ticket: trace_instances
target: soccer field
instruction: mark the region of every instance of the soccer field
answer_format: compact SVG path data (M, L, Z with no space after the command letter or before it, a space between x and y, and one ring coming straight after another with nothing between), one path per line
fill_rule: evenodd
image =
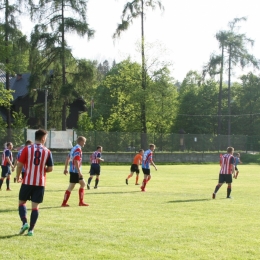
M237 180L233 180L231 199L226 199L226 185L224 184L219 191L214 201L211 197L218 180L219 165L158 165L157 173L152 166L152 179L147 185L146 192L140 192L140 186L134 185L135 175L129 180L129 185L124 184L129 171L130 166L112 166L102 165L99 189L93 189L94 179L90 190L85 190L85 201L90 204L90 207L78 207L78 184L72 193L69 202L70 208L60 208L66 188L70 177L63 175L63 166L55 166L54 172L48 174L44 201L41 205L39 217L33 237L21 236L17 235L21 225L17 209L18 193L20 184L11 183L12 191L8 192L4 183L0 192L0 214L2 222L0 229L0 238L1 244L0 259L121 259L219 259L260 259L259 205L259 165L239 165L240 173ZM83 166L85 181L88 177L89 166ZM28 218L31 211L30 201L28 204ZM144 174L140 174L140 183Z

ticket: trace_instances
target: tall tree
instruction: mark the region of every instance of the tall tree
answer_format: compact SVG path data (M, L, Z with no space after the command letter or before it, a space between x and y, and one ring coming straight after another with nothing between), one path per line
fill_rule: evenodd
M144 21L146 8L151 8L153 11L157 6L161 9L164 9L160 0L134 0L131 2L127 2L124 7L122 12L121 23L119 24L113 37L115 38L120 36L121 32L127 30L129 26L133 21L136 17L141 17L141 46L142 66L142 88L145 92L146 88L146 80L147 72L146 68L145 51L145 46L144 25ZM146 116L146 101L144 98L141 104L141 117L142 133L147 133ZM142 145L144 147L147 145L146 140L142 138ZM142 135L143 138L146 135Z
M6 74L5 81L7 90L10 90L10 81L9 81L11 76L14 72L11 61L11 57L13 49L13 46L12 41L16 41L14 40L17 39L17 32L18 32L17 28L18 22L16 16L16 15L21 13L21 6L18 1L11 4L9 0L4 0L0 2L0 10L4 10L4 22L0 24L3 29L4 33L4 49L3 58L5 59L0 62L4 64L4 69ZM8 134L8 138L10 141L11 129L11 115L10 108L8 108L7 111L7 120Z
M41 72L50 69L53 63L58 62L61 64L61 71L60 75L53 74L55 78L57 76L61 79L60 97L62 100L62 130L66 130L67 108L69 101L69 97L71 97L73 90L72 80L69 78L70 71L67 70L68 64L71 60L72 55L66 41L66 34L71 33L76 33L81 36L87 35L89 39L94 35L94 31L89 26L86 20L87 0L56 0L52 1L46 0L40 0L38 6L33 8L32 12L36 13L41 24L36 25L32 39L34 48L31 53L35 56L35 49L41 49L41 59L37 64ZM77 19L71 17L75 15ZM38 9L38 13L34 11Z

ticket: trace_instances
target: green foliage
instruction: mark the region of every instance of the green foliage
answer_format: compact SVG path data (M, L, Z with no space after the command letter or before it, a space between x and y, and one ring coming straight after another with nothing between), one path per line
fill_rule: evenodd
M11 104L10 103L13 99L12 93L14 92L11 90L6 90L3 83L0 83L0 106L6 107L6 108L10 107Z
M85 132L94 130L94 127L92 122L87 113L81 113L79 117L78 124L78 128L76 128L80 131L84 131L82 132L86 131Z

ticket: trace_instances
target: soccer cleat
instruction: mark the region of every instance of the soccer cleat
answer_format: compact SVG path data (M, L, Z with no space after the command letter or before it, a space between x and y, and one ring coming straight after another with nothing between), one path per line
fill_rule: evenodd
M137 185L141 185L138 183L134 184Z
M90 205L84 202L80 202L79 205L80 206L88 206Z
M64 204L62 203L61 207L69 207L69 205L68 204Z
M33 236L33 230L32 230L28 231L27 237L28 236Z
M227 196L228 199L232 199L232 197L231 196Z
M87 189L89 190L90 189L90 185L88 183L87 185Z
M145 188L142 186L140 187L141 191L141 192L145 192Z
M128 179L126 179L126 183L128 186Z
M22 235L29 227L28 223L25 223L21 228L19 232L20 235Z
M7 188L6 191L13 191L9 188Z
M98 187L96 186L94 186L94 189L98 189Z
M215 199L216 195L214 192L212 195L212 199Z

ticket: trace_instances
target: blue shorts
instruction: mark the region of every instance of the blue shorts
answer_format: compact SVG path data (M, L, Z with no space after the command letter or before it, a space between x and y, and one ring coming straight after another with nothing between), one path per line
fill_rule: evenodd
M19 196L19 200L21 201L25 201L30 200L33 202L37 203L41 203L43 200L45 188L44 186L37 186L22 184L20 189Z
M11 174L10 166L5 166L1 165L2 171L1 177L4 178L10 176L8 175L12 175Z
M90 175L100 175L100 171L101 169L100 164L91 164L90 173Z

